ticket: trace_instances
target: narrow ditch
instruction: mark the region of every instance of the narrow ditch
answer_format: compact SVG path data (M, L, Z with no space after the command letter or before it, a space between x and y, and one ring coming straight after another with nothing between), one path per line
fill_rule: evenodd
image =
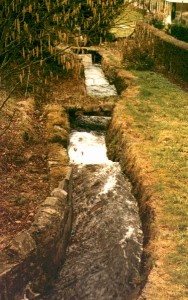
M67 251L67 257L52 290L47 293L42 299L56 300L61 299L68 300L73 299L77 300L82 299L98 299L103 300L112 299L133 300L138 292L137 288L140 275L141 261L143 246L143 235L138 210L137 201L131 193L131 184L121 171L120 163L109 160L107 156L107 151L105 143L105 130L110 118L105 116L87 116L83 114L72 114L70 118L72 122L72 128L68 150L70 159L70 163L73 167L73 196L74 217L71 241Z
M130 299L135 291L139 274L142 251L142 247L143 239L136 200L131 193L131 188L128 180L122 173L119 163L110 161L106 155L105 137L104 132L105 123L109 121L109 117L84 116L78 118L76 122L77 127L72 130L70 137L69 151L70 161L73 165L74 169L73 182L73 195L74 219L71 242L68 249L66 261L55 284L54 288L45 299ZM93 130L95 120L98 127Z
M102 97L106 97L115 96L118 94L114 85L109 83L103 72L100 64L101 60L101 56L95 52L89 52L86 54L80 54L80 58L82 59L83 67L84 65L85 82L87 94L89 96Z

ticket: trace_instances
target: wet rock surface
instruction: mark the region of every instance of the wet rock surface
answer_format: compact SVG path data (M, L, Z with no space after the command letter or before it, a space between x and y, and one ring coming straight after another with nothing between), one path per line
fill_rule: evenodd
M76 122L76 126L80 128L84 128L84 130L105 130L107 126L107 125L111 119L111 117L103 116L94 116L80 115L79 117L78 115Z
M73 192L74 210L74 223L71 243L68 250L67 259L60 273L59 278L55 284L54 289L47 295L41 299L61 299L119 299L131 299L131 295L135 288L136 284L136 280L139 275L140 262L142 250L142 235L136 201L130 192L130 185L121 172L119 163L111 163L106 164L78 166L74 167L74 188Z

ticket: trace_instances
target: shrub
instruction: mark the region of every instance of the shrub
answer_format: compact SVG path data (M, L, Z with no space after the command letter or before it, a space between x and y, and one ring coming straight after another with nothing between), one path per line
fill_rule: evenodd
M143 70L152 70L154 67L154 60L153 56L149 52L147 48L147 45L142 44L141 48L140 46L139 48L137 44L135 41L128 41L127 43L127 47L124 48L124 61L128 69Z
M188 42L188 27L184 25L180 24L172 24L170 25L168 30L171 35L176 38L183 41Z
M152 25L156 28L159 29L163 29L165 26L163 20L161 20L157 18L153 18L150 23Z

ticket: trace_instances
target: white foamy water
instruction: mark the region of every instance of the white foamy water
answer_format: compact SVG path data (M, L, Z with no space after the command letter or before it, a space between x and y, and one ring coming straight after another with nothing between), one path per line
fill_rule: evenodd
M106 193L114 188L116 184L116 178L113 173L111 177L110 175L107 179L107 181L106 181L102 190L100 193L101 194L106 194Z
M119 163L110 161L110 163L105 165L105 167L103 164L103 168L100 170L99 174L99 178L103 177L105 178L103 187L102 188L99 194L99 195L106 194L111 190L112 190L116 187L117 181L117 173L118 175L121 171Z
M69 157L70 159L70 163L79 164L99 164L112 163L108 158L106 153L107 151L105 143L105 139L104 135L100 135L94 132L85 132L73 131L70 135L70 142L68 150Z
M121 173L121 171L119 163L110 161L107 156L107 151L105 142L105 138L103 134L98 134L96 131L86 132L73 131L70 136L70 142L68 150L70 161L72 163L80 165L94 164L98 164L102 165L98 175L101 180L103 177L103 184L99 193L99 195L106 194L111 190L115 188L117 181L117 174Z

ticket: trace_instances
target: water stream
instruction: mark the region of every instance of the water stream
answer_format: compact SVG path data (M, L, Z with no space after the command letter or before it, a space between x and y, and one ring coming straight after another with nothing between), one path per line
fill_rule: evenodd
M84 66L85 80L86 90L88 95L91 96L104 97L113 96L117 95L116 89L114 85L110 85L103 72L101 68L100 64L93 64L92 61L92 54L83 54L85 55L81 55L83 64Z
M81 116L77 122L78 128L74 128L71 133L68 151L69 152L70 162L73 166L74 171L73 180L73 195L74 217L73 227L71 240L68 248L66 261L62 268L53 288L43 299L54 300L108 300L112 299L127 300L133 299L133 295L135 291L139 274L142 251L143 238L136 199L131 193L131 187L129 182L122 172L119 163L110 161L106 155L105 134L104 128L109 119L104 117L96 117Z
M62 299L66 300L73 299L77 300L82 299L94 299L98 300L119 299L130 299L136 285L136 280L139 275L143 239L136 200L131 193L131 188L129 182L122 173L119 163L110 161L106 154L106 149L104 132L100 131L85 131L79 128L79 130L73 130L70 136L69 153L71 163L74 164L73 191L74 213L74 220L72 236L70 245L68 249L67 258L54 287L50 294L44 299Z

